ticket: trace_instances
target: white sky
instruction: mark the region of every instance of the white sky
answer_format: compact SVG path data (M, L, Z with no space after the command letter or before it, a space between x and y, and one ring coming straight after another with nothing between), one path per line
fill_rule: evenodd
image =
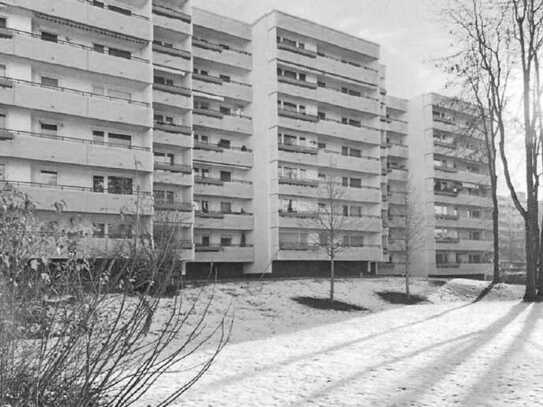
M287 12L377 43L381 45L382 62L387 66L387 86L389 94L401 97L411 97L429 91L442 91L445 81L439 70L435 68L432 60L446 54L449 43L447 32L439 21L439 5L445 5L446 0L265 0L193 0L193 6L202 8L244 21L251 22L272 9L276 9Z

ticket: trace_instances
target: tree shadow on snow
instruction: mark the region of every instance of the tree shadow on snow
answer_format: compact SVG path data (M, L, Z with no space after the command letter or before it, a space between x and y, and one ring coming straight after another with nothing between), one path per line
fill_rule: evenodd
M327 298L320 298L304 296L299 296L291 298L298 303L315 309L324 310L345 311L349 312L364 311L370 311L369 309L357 305L351 304L336 300L332 301Z
M394 304L412 305L425 302L428 302L427 298L423 296L412 294L408 297L404 292L390 291L379 291L375 293L381 298L389 303Z

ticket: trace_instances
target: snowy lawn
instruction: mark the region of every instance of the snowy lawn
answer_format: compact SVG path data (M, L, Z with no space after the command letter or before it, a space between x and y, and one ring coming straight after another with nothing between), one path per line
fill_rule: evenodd
M286 321L285 333L276 335L270 327L264 339L239 341L243 331L250 337L255 334L247 331L254 320L243 319L235 341L226 347L208 373L177 402L179 406L407 406L539 406L543 397L543 304L523 304L518 299L522 294L522 287L497 286L482 302L470 303L486 284L454 280L441 288L418 282L417 294L425 294L436 303L392 308L373 296L356 304L382 312L368 313L306 310L313 328L293 329L291 318L300 318L299 303L281 309L286 315L274 314L277 319ZM202 351L155 384L152 392L137 405L146 406L164 395L189 374L186 368L201 361L206 351ZM381 290L384 279L363 281L377 291ZM333 318L317 317L322 312L331 314L340 322L330 323ZM261 301L262 308L268 296L255 295L254 301ZM449 302L459 297L467 300L463 302ZM353 298L337 297L349 303ZM275 304L273 299L269 311L274 310ZM266 330L260 327L257 336ZM289 282L270 284L280 286ZM402 284L400 279L392 284ZM307 321L300 320L303 327Z

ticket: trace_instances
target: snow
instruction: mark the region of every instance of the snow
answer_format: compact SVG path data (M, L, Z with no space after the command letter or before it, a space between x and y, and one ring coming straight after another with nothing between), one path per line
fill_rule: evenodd
M381 279L355 283L345 282L343 286L344 294L366 292L367 298L356 303L381 312L369 313L348 313L312 310L306 310L308 321L301 320L298 328L290 318L300 318L299 304L282 302L287 298L283 292L274 301L261 293L252 292L257 309L266 304L266 311L253 311L254 317L242 319L234 334L237 339L227 346L205 376L190 389L176 405L213 407L248 406L402 406L540 406L543 393L543 304L525 304L516 299L522 293L519 287L498 287L499 295L491 293L490 298L516 298L503 301L449 302L459 290L466 298L479 293L475 289L469 296L464 288L479 284L456 279L441 287L431 289L431 283L417 282L415 292L428 294L442 303L399 307L391 307L379 302L369 291L390 286L391 281ZM202 350L185 361L182 366L166 375L155 384L151 392L139 401L138 406L146 406L165 396L191 374L186 367L195 366L205 358L209 351ZM275 333L275 327L263 328L270 320L264 318L254 335L251 326L263 312L276 309L276 301L284 315L274 312L275 319L286 322L282 333ZM304 295L298 283L292 282L296 295ZM287 284L269 283L270 292ZM401 279L392 282L401 288ZM282 323L274 321L273 326L280 327ZM333 317L339 322L330 323Z

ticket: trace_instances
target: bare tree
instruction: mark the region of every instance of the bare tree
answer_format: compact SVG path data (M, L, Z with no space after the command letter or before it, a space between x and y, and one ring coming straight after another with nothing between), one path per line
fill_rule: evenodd
M487 0L471 0L467 2L455 0L448 13L454 28L454 32L463 49L467 49L459 61L459 74L474 77L469 80L486 109L488 125L493 127L498 137L499 152L503 165L505 180L515 206L524 219L526 234L526 254L527 272L525 301L534 301L538 297L536 281L542 260L540 231L538 216L538 192L540 180L538 160L541 153L541 145L543 134L541 111L541 84L539 58L543 41L543 2L539 0L509 0L498 2L491 2ZM520 121L523 134L527 201L525 206L520 200L512 179L505 142L513 137L509 118L515 115L511 108L511 99L520 96L515 94L515 81L520 81L520 95L522 110ZM543 295L543 279L540 272L539 295Z
M416 195L416 189L410 179L408 183L409 192L406 197L405 233L405 247L406 245L405 256L406 256L404 277L405 279L405 293L408 300L410 299L410 280L412 273L412 252L423 249L425 245L424 242L425 227L426 223L422 212L411 198Z
M169 406L198 380L210 366L228 339L231 323L227 309L223 315L213 315L211 308L213 295L202 291L190 299L181 294L168 299L163 296L168 290L178 262L165 243L164 249L155 249L149 242L150 236L142 236L137 245L132 245L106 261L95 261L80 255L80 246L87 238L84 230L59 228L56 224L40 223L33 215L33 206L25 194L6 188L0 195L0 404L16 407L130 406L143 396L169 369L191 358L190 366L195 366L188 377L170 389L171 393L163 399L154 401L155 406ZM61 245L67 249L61 261L50 261L51 248L56 251ZM211 327L207 325L211 317L218 322ZM210 351L199 353L206 346Z

